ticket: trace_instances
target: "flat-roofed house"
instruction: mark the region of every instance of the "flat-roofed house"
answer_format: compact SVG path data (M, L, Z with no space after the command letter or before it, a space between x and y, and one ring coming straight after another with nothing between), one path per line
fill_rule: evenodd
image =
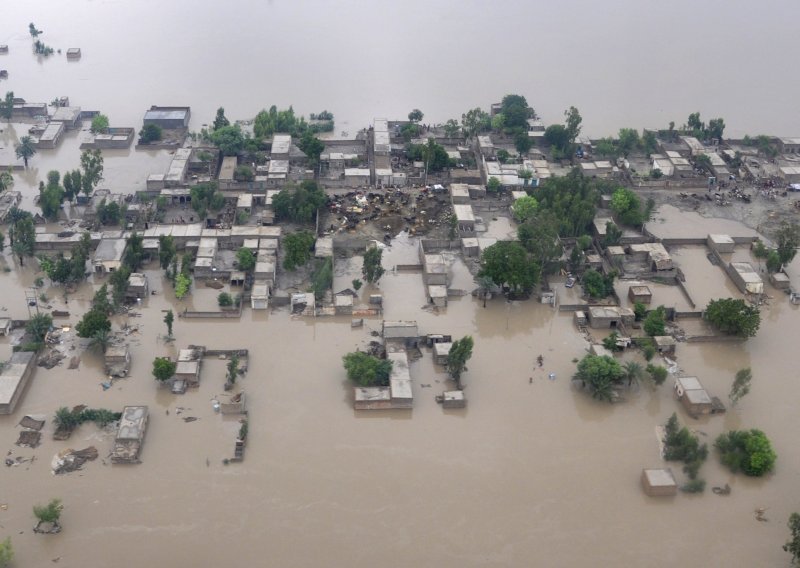
M111 455L111 463L140 463L139 458L149 418L148 406L127 406L123 409Z

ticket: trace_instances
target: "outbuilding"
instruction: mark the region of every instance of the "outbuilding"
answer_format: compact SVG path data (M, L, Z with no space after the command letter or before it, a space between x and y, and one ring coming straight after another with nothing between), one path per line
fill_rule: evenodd
M446 365L448 361L450 351L452 347L452 342L438 342L433 344L433 357L434 363L441 365Z
M127 345L112 345L107 348L105 355L105 369L107 374L113 377L124 377L128 375L131 361L130 352Z
M760 276L753 268L751 264L747 262L730 262L728 273L741 292L750 294L759 295L764 293L764 288L763 281Z
M631 302L646 304L650 304L652 300L652 293L649 287L645 285L633 285L629 287L628 296Z
M658 469L644 469L642 472L641 481L645 494L652 497L661 496L673 496L677 494L678 487L671 468L660 468Z
M35 367L36 358L36 354L32 352L15 352L3 368L0 374L0 415L13 413L16 407L23 395Z
M712 413L712 399L696 377L682 377L675 380L675 392L676 396L684 406L689 414L694 417Z
M143 273L131 273L128 280L128 288L126 292L126 298L131 299L142 299L148 296L149 290L147 276Z
M735 241L729 235L721 234L708 234L707 239L707 246L718 253L725 254L733 253L735 248Z

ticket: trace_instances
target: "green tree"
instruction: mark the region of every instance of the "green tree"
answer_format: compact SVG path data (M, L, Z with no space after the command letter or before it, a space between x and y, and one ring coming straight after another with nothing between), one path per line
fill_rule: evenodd
M645 154L651 154L656 152L658 145L657 138L655 132L648 130L644 130L641 139L641 146ZM660 170L654 170L658 173L656 177L661 177L662 173Z
M710 119L708 127L708 137L717 139L721 141L723 137L723 133L725 128L725 124L723 118L717 118L715 119Z
M163 129L159 125L150 123L145 125L139 132L139 144L150 144L162 140L163 136Z
M408 118L410 122L418 123L423 119L424 115L419 109L414 109L408 114Z
M249 182L255 180L255 174L250 165L243 164L236 167L234 173L234 179L237 181Z
M659 386L664 383L668 375L668 371L666 367L658 365L647 364L646 370L649 374L655 385Z
M776 234L777 253L780 261L781 267L785 266L793 260L796 254L798 246L800 246L800 225L794 222L790 224L783 223Z
M363 282L359 279L357 278L352 280L353 289L358 292L363 285Z
M632 190L625 188L619 188L612 194L611 206L612 210L616 213L620 221L626 225L641 226L645 220L640 199Z
M773 449L769 440L762 431L755 429L740 431L733 430L719 436L713 445L720 453L721 462L725 465L734 473L741 471L749 476L759 477L773 470L777 456Z
M450 166L450 159L444 147L435 142L433 138L429 138L427 144L423 145L417 144L411 144L407 146L406 151L410 160L415 161L422 161L425 163L427 170L435 172L442 170Z
M710 301L705 310L705 318L718 330L726 334L735 335L746 338L755 336L760 325L760 312L756 307L748 305L741 299L724 298Z
M540 211L528 219L518 227L517 234L519 241L538 263L543 274L553 274L559 270L561 264L559 260L564 250L558 237L559 221L550 211Z
M617 225L610 221L606 222L606 235L604 236L603 243L604 246L611 246L618 245L623 235L622 231L617 227Z
M488 179L487 186L487 191L490 193L498 193L501 188L501 184L500 180L496 177L493 176Z
M191 285L191 277L184 272L180 272L175 279L175 294L177 299L182 299L189 293Z
M518 223L523 223L534 216L538 208L538 201L533 197L527 195L516 200L511 207L514 216Z
M81 166L83 170L81 183L83 192L88 196L99 183L103 176L103 156L98 148L93 150L84 150L81 155L80 160Z
M99 329L94 335L91 339L89 345L91 347L98 347L102 353L105 353L110 343L112 338L111 333L107 330L103 329Z
M225 156L235 156L242 152L245 142L244 134L238 124L236 125L230 125L221 127L212 131L210 135L211 142L220 149L221 153Z
M664 451L664 459L668 461L681 461L685 464L683 470L692 480L696 479L700 468L707 457L708 451L706 444L700 444L698 437L693 434L685 427L681 427L674 412L665 426Z
M142 267L145 256L143 235L134 232L127 238L125 250L123 255L122 262L131 272L136 272Z
M190 191L191 203L192 207L198 214L201 219L206 217L209 211L214 212L220 211L224 206L225 201L222 193L218 191L216 182L199 183L192 187Z
M777 250L771 250L767 252L766 263L766 267L768 272L772 274L780 271L782 266L781 265L780 256Z
M117 309L124 303L129 285L129 278L132 271L128 266L124 265L112 273L109 279L112 289L112 298L113 306Z
M64 199L65 194L64 189L59 185L60 175L57 171L50 171L48 174L48 183L45 187L40 186L39 204L42 210L43 216L49 220L54 221L57 217Z
M639 302L635 302L633 308L635 317L635 321L642 321L646 317L647 313L647 306L643 303Z
M523 156L527 154L533 146L533 142L531 138L527 133L527 131L519 131L514 136L514 142L515 148L520 155Z
M536 113L529 106L524 96L512 94L508 94L502 99L501 106L501 112L504 118L504 127L510 130L519 129L527 131L528 126L527 121L529 117Z
M52 318L50 314L37 313L26 323L26 332L37 342L43 341L47 333L52 326Z
M177 254L177 250L174 239L171 235L163 235L159 237L159 262L162 269L166 270L170 265L173 259Z
M32 38L36 39L36 38L44 32L42 31L37 29L33 22L29 23L29 32Z
M792 554L792 564L796 565L800 564L800 514L795 512L790 515L788 524L791 534L791 539L783 546L783 550Z
M15 152L17 159L23 159L25 168L27 168L29 159L37 152L36 148L32 139L30 136L24 136L20 138L19 142L15 147Z
M221 307L229 307L233 305L233 297L229 293L225 292L220 292L218 295L218 305Z
M300 138L298 145L299 149L305 153L308 159L310 165L315 166L319 163L320 156L326 145L320 140L309 130L306 130Z
M553 124L546 128L544 136L545 142L550 145L552 154L554 159L562 159L571 156L570 147L571 143L569 130L565 126L558 124Z
M91 304L92 308L91 309L107 316L108 314L112 313L113 309L108 297L108 285L104 283L96 292L93 297Z
M513 293L529 293L538 281L540 273L540 266L528 253L524 247L519 242L511 241L500 241L484 250L481 256L481 267L478 275L489 277L499 285L508 285Z
M651 310L644 319L643 328L646 334L652 337L665 335L666 315L666 309L662 306L658 306L655 310Z
M49 523L57 525L60 519L61 512L63 511L63 506L60 499L52 499L47 505L41 506L33 506L33 512L39 523Z
M103 133L107 131L109 127L109 120L107 116L103 114L98 114L92 118L90 131L93 133Z
M317 260L315 269L311 279L313 291L316 299L321 300L324 296L326 292L332 288L333 280L333 262L331 257Z
M287 110L278 110L274 104L269 110L262 110L256 116L254 122L254 133L257 139L262 139L270 137L275 133L288 133L294 136L300 135L308 126L303 117L297 118L291 105Z
M169 380L174 376L176 370L177 364L166 357L156 357L153 362L152 374L157 381L162 382Z
M298 267L305 265L311 257L311 251L316 239L310 232L305 231L301 231L287 235L283 240L284 249L286 251L283 264L284 269L289 270L294 270Z
M213 123L213 130L217 130L221 128L229 126L230 124L229 120L226 118L224 109L223 107L219 107L216 112L216 116Z
M482 276L478 275L475 279L480 291L480 295L483 300L483 307L486 308L486 301L488 297L491 292L496 286L495 282L491 278L487 276Z
M453 341L448 356L446 366L448 372L455 381L458 389L461 390L461 376L463 372L467 370L466 365L472 355L474 344L474 339L470 336L464 336L463 338Z
M237 264L239 269L245 272L250 272L255 268L256 262L256 257L252 250L242 247L237 251L236 256ZM288 239L291 235L287 235Z
M471 138L479 133L488 131L491 127L491 120L488 113L479 108L474 108L463 114L461 120L462 128L466 137Z
M94 337L99 330L109 331L111 328L111 323L106 313L94 308L86 313L76 326L77 335L82 338L90 339Z
M581 282L584 292L589 298L601 299L611 294L613 290L613 276L609 275L606 276L593 269L589 269L583 274Z
M11 250L19 259L21 267L24 265L24 257L33 255L35 247L35 229L31 215L27 212L22 212L13 223L10 232Z
M628 386L631 386L634 382L638 382L644 375L644 370L641 364L636 361L626 361L623 365L624 376L628 382Z
M319 208L326 203L327 198L323 190L313 181L304 181L298 186L289 186L280 191L273 199L273 209L278 220L287 220L297 223L311 223L314 219Z
M696 112L690 114L687 121L687 125L690 130L698 132L702 132L705 128L705 124L700 120L700 112Z
M232 354L228 363L226 367L227 371L226 379L229 385L233 385L237 379L239 367L239 357L237 353Z
M510 154L507 150L503 149L501 149L496 152L497 160L502 164L504 164L508 162L510 158Z
M636 129L628 128L619 129L617 146L618 150L626 157L633 151L639 148L640 144L639 134Z
M566 237L583 235L589 232L596 213L596 206L600 193L609 193L614 186L609 182L583 176L578 168L574 168L568 175L544 179L536 190L536 197L539 202L539 209L551 211L560 221L559 235Z
M594 151L598 156L610 158L619 156L619 152L617 148L617 143L611 138L606 137L599 140L594 146Z
M564 112L566 129L568 134L570 143L573 144L580 133L581 129L582 118L577 108L572 106Z
M13 91L8 91L10 92L6 92L4 99L0 105L0 117L10 120L13 114L14 100L14 95Z
M621 382L625 375L625 371L617 361L608 356L585 355L579 362L573 380L580 381L584 388L589 388L593 398L610 402L614 399L614 390Z
M444 125L444 130L446 138L458 138L461 130L461 128L457 120L453 119L449 119Z
M752 378L752 372L749 367L738 370L736 374L729 395L729 399L732 405L736 405L740 400L750 392L750 385Z
M10 566L14 558L14 553L10 538L6 538L4 541L0 542L0 568L6 568Z
M163 320L167 327L168 334L167 335L168 337L172 337L173 333L174 313L170 308L167 312Z
M363 352L358 351L346 354L343 358L343 364L347 374L348 378L360 386L366 387L375 386L388 386L392 368L392 362L385 359L381 359Z
M382 249L377 246L367 249L363 257L362 271L362 275L365 281L372 284L377 283L385 272L384 268L382 266Z
M0 193L5 191L11 188L14 184L14 180L12 172L11 167L9 167L8 171L4 171L0 172Z

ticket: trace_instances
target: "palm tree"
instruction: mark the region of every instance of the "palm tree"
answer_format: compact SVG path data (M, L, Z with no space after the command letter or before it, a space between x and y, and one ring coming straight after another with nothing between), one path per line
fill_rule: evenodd
M14 179L13 179L11 167L9 167L7 171L0 173L0 192L6 191L12 187L14 183Z
M638 382L643 375L644 371L642 365L635 361L628 361L624 363L623 367L625 374L624 376L627 378L629 388L633 382Z
M24 161L25 168L27 168L29 159L36 153L36 149L30 136L23 136L20 140L19 144L16 145L15 151L18 159L23 159Z
M100 348L103 353L105 353L110 343L111 339L111 335L108 329L98 329L92 337L89 345L93 347L95 346Z
M612 402L614 398L614 391L612 383L607 377L602 377L591 381L590 386L592 393L592 397L598 400L608 402Z
M487 297L492 288L494 288L496 285L492 278L488 276L477 276L476 281L480 290L481 296L483 299L483 307L486 308L486 303Z

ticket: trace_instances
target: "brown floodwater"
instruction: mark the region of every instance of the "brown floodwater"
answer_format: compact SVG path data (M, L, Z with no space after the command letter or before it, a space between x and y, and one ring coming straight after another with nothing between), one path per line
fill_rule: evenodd
M256 313L246 309L240 321L176 320L176 344L165 345L162 309L183 309L153 264L147 272L158 295L148 298L136 316L120 316L114 329L126 322L138 330L127 337L133 352L131 376L104 392L99 356L78 346L80 369L38 369L15 415L0 417L0 447L16 456L37 457L33 463L0 469L0 537L11 535L21 566L43 566L59 556L61 566L87 566L156 564L248 566L261 563L294 566L329 565L517 566L522 565L783 565L787 515L799 507L796 484L800 466L794 435L799 425L795 405L800 389L791 355L798 311L780 294L766 307L760 335L744 344L679 345L677 360L682 372L699 376L711 393L725 397L736 369L751 365L755 376L752 393L725 416L692 421L679 409L667 385L655 390L644 384L618 405L599 404L571 387L569 378L586 347L568 315L538 303L491 300L486 308L470 296L452 299L445 310L427 311L421 273L391 271L393 265L414 259L416 242L401 236L385 254L387 272L377 288L385 295L386 319L416 319L424 333L472 334L477 346L464 378L469 404L465 410L443 412L433 397L449 384L427 350L411 365L415 402L413 411L354 412L340 356L369 342L381 320L368 317L364 329L351 329L349 317L300 319L283 310ZM656 500L643 495L638 481L641 468L661 465L654 429L675 411L708 442L727 428L760 427L770 436L780 457L774 474L760 481L723 471L713 454L701 471L711 486L729 483L734 491L726 498L710 493ZM34 450L14 447L18 420L27 413L51 416L58 406L80 404L118 409L127 404L147 404L152 412L140 466L112 466L99 460L87 463L82 471L55 477L50 473L49 459L63 448L96 445L105 458L114 435L86 423L66 442L53 442L48 421L42 446ZM224 361L205 359L200 388L178 397L157 386L150 374L151 359L190 344L251 350L250 370L240 383L249 396L250 436L244 463L224 466L221 459L232 455L238 420L214 413L210 402L222 393ZM64 499L63 533L55 536L33 535L31 507L52 497ZM3 305L14 318L26 315L21 289L32 284L33 272L0 273ZM345 288L360 271L359 260L338 260L335 289ZM86 309L96 281L71 295L66 306L74 314ZM451 257L453 277L465 283L463 261ZM54 308L65 308L62 292L46 290ZM769 524L754 521L754 508L768 507ZM203 307L216 290L200 289ZM10 355L9 341L1 341L2 357ZM538 354L544 355L544 368L534 369ZM186 424L184 415L200 418ZM362 298L376 288L364 287Z

